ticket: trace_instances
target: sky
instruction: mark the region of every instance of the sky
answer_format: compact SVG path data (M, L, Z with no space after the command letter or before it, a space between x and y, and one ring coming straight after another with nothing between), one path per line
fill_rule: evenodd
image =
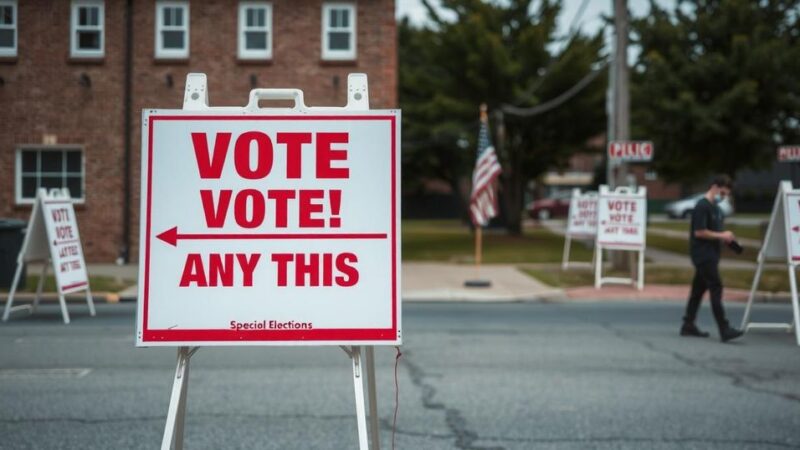
M587 0L587 5L579 18L579 25L584 32L593 33L603 26L602 16L611 14L613 0ZM413 24L424 24L427 20L427 12L421 0L396 0L396 15L399 19L407 15ZM560 33L566 34L572 22L579 11L584 0L563 0L563 8L559 20ZM649 10L649 0L628 0L629 7L633 16L644 16ZM674 0L657 0L657 3L663 6L669 6L674 4ZM432 0L433 4L438 4L438 0Z

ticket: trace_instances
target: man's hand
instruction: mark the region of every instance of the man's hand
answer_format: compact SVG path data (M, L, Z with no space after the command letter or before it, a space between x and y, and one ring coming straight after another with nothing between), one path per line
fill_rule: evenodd
M735 236L733 232L729 231L725 231L720 233L719 232L719 237L723 242L727 244L735 240Z

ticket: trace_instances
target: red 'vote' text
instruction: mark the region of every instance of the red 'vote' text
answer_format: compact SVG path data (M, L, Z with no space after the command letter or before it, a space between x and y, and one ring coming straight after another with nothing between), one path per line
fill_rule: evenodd
M275 145L268 134L257 131L248 131L238 136L234 144L233 155L233 163L237 174L243 178L252 180L267 178L272 171L275 159ZM347 144L350 136L346 133L314 133L315 169L315 177L319 179L349 179L349 169L345 167L334 167L334 162L347 160L347 150L339 148L335 149L331 147L335 144ZM192 133L191 136L201 179L219 179L225 166L233 133L223 132L216 134L213 145L213 156L210 150L207 133ZM285 175L286 179L300 179L306 169L302 165L302 155L304 147L312 143L312 133L303 132L297 133L276 133L276 142L284 147L284 155L286 163Z

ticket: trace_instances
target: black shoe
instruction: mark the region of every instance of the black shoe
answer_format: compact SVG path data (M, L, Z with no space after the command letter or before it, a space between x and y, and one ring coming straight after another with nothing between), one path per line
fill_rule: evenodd
M720 339L722 342L726 342L730 340L735 339L743 335L743 331L730 327L720 330Z
M708 337L710 333L704 332L699 329L693 324L685 324L681 327L680 334L681 336L700 337Z

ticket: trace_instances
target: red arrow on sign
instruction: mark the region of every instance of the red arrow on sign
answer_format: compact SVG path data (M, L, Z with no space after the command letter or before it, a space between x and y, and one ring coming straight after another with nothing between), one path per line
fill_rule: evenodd
M177 246L178 240L275 240L298 239L385 239L388 237L387 233L276 233L261 233L257 234L241 233L179 233L177 226L169 229L157 235L157 238L173 246Z

